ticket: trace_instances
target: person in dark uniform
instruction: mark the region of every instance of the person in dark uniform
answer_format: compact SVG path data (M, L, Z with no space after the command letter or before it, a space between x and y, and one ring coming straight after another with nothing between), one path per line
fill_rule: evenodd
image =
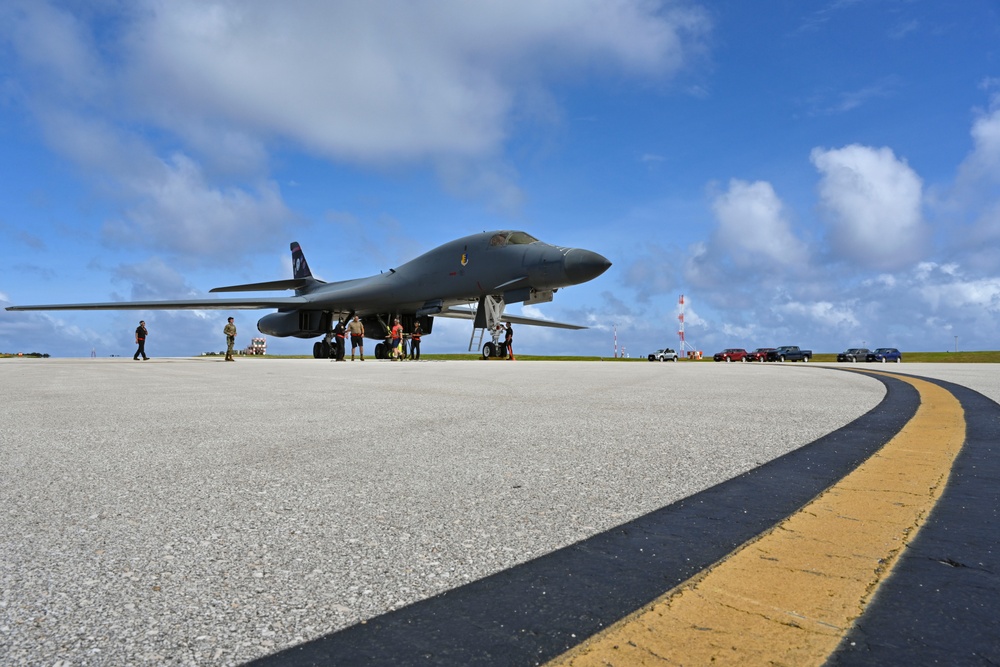
M338 321L333 330L335 346L334 347L334 361L345 361L345 347L346 329L342 318L337 320Z
M512 349L513 332L511 322L506 322L506 328L504 344L507 351L508 356L508 360L515 360L515 358Z
M410 335L410 360L419 360L420 356L420 345L422 333L422 329L419 320L415 324L414 329Z
M139 325L135 331L135 340L138 347L133 358L137 361L141 355L143 360L147 360L148 358L144 350L145 340L148 334L148 332L144 321L140 321Z

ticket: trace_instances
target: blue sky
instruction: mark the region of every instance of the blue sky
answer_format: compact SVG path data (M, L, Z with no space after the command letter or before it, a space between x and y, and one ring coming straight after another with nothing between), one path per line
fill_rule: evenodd
M288 242L300 241L315 274L329 280L376 274L452 238L486 229L521 228L550 243L594 249L614 262L609 272L524 313L591 326L581 333L521 327L516 348L524 354L613 354L614 336L632 357L678 343L678 296L686 295L686 339L700 350L796 344L826 353L862 345L921 350L996 349L1000 330L1000 5L986 0L946 3L918 0L713 2L377 0L363 3L160 0L78 2L0 1L0 305L201 297L216 286L289 277ZM41 351L60 356L131 354L137 319L148 321L150 356L181 356L222 349L222 311L0 312L0 352ZM470 323L438 319L426 352L461 352L468 346ZM247 343L264 311L238 311L241 343ZM309 354L311 341L269 339L269 350Z

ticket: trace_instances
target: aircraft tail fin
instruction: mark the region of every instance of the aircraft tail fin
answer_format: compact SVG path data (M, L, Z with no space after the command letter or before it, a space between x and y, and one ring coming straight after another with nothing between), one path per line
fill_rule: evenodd
M292 254L293 278L296 279L313 278L307 263L303 252L298 242L291 242L290 247Z

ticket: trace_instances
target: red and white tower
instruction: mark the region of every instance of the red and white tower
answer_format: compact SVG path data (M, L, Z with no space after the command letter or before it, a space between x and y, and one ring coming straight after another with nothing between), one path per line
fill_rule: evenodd
M685 347L684 313L684 295L680 294L679 303L680 312L678 316L679 324L679 328L678 332L679 338L679 345L678 352L682 355Z
M684 312L685 304L685 298L683 294L679 297L679 306L680 312L678 316L679 324L678 334L680 339L678 353L679 355L683 355L686 348L691 351L695 351L695 347L686 342L685 335L685 316Z

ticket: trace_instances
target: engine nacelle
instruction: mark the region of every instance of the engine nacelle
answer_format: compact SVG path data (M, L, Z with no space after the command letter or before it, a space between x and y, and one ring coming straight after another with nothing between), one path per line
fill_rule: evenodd
M264 334L279 337L287 337L312 338L326 334L325 318L330 316L322 311L308 311L299 310L273 313L265 316L258 321L258 330Z

